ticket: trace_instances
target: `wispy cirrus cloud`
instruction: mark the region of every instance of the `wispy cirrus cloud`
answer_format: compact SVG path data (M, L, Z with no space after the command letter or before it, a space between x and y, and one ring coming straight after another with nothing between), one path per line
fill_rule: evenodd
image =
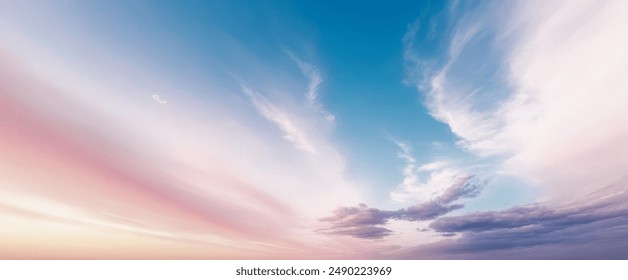
M627 157L625 144L617 142L628 137L628 131L616 122L627 117L617 104L625 100L625 92L628 85L617 73L625 72L628 63L617 46L628 46L627 40L618 40L626 31L618 27L625 24L625 18L619 15L628 8L624 3L609 1L599 5L592 1L580 3L545 3L537 0L523 3L504 5L483 5L469 9L452 8L452 22L441 29L441 36L433 40L449 45L448 52L440 58L427 57L422 54L416 43L429 41L413 25L409 28L403 40L408 77L423 95L432 115L449 126L452 132L459 137L459 145L481 157L499 156L495 163L498 170L524 177L540 185L545 185L548 194L559 196L574 185L581 185L583 190L601 186L625 174L620 167ZM567 173L581 174L579 179L571 178ZM572 141L578 137L587 141ZM605 165L602 171L595 166ZM588 73L606 73L592 76ZM569 38L560 34L572 34Z
M237 81L241 89L249 98L259 113L268 120L276 124L279 129L284 133L284 138L294 144L296 148L311 154L317 154L317 148L308 132L307 126L310 124L304 120L299 118L296 114L292 114L290 110L283 108L272 102L263 95L258 92L253 90L241 81ZM322 114L325 119L330 122L334 121L335 117L327 111L319 99L319 89L324 80L318 68L314 65L303 61L291 52L288 52L288 56L296 63L302 73L307 79L307 89L304 95L307 105L311 111Z
M291 52L288 52L289 57L295 62L303 74L308 80L307 90L305 94L306 99L309 106L318 112L324 115L325 119L329 121L335 121L335 116L327 111L321 102L319 97L320 93L320 87L324 80L319 68L312 64L306 62L302 60Z
M626 25L627 4L619 1L551 2L527 1L503 5L483 5L476 9L460 10L456 7L451 9L452 23L442 29L440 40L450 47L437 63L422 54L417 42L426 42L412 25L404 37L404 51L409 80L425 98L426 105L435 118L447 124L459 140L459 146L479 157L490 161L497 174L513 174L543 191L544 196L534 203L498 211L486 211L456 216L440 217L429 224L432 229L449 237L445 240L407 250L402 256L410 258L601 258L626 258L626 253L615 246L625 247L628 224L625 202L628 149L628 129L619 123L628 116L617 104L628 102L625 94L628 84L619 74L628 71L628 61L620 49L628 48L627 31L619 26Z
M336 119L328 108L367 114L364 127L405 114L356 110L343 106L393 104L401 99L365 98L356 104L350 99L364 97L352 92L330 104L324 102L325 73L315 62L288 54L269 37L280 38L290 45L301 45L293 34L304 34L293 10L257 4L254 10L242 5L201 4L172 7L138 3L131 12L125 5L106 4L31 5L15 1L0 3L0 145L0 258L307 258L367 258L372 256L402 258L627 258L626 179L628 158L627 95L628 3L616 0L567 2L537 0L505 3L456 1L434 16L444 20L415 21L402 39L407 83L417 87L432 117L448 125L465 160L429 161L415 156L409 143L397 142L403 168L374 159L372 168L390 168L390 174L400 171L402 180L371 188L368 173L359 185L352 181L364 171L342 147L351 146L358 137L371 137L372 130L339 123L338 135L332 134ZM471 213L462 211L484 188L483 174L510 175L543 192L535 203ZM335 56L354 50L355 21L348 27L341 17L331 28L341 36L352 36L321 48ZM360 34L358 42L381 41L381 33L399 22L387 22ZM395 129L420 130L422 143L430 143L431 126L408 127L406 118L394 122ZM368 45L351 55L375 55L366 61L396 63ZM338 75L332 87L353 88L355 80ZM365 67L363 77L383 77L380 67ZM333 65L356 67L359 58L334 61ZM235 87L224 69L247 80ZM364 153L380 156L376 141L364 141L373 144ZM470 168L462 163L481 162L487 166ZM312 12L311 24L323 23ZM263 31L246 29L251 26L266 26ZM214 17L212 13L236 15L232 17ZM328 23L316 27L327 33Z
M0 117L8 123L0 125L0 191L4 195L0 202L0 211L4 217L0 222L1 258L137 258L261 258L294 256L306 251L313 255L338 254L353 244L338 244L328 236L316 236L312 231L321 215L342 202L361 199L361 192L343 176L344 159L321 132L310 138L307 129L320 132L315 126L320 116L275 104L263 95L251 90L247 98L235 99L233 92L219 87L216 95L192 94L178 86L164 86L178 99L164 110L161 101L147 98L156 80L168 84L148 71L136 76L102 62L96 70L74 74L66 70L72 66L41 60L56 71L51 72L25 64L24 57L60 57L56 55L30 53L28 47L0 51ZM103 78L111 75L131 76L133 83L115 83ZM267 122L278 128L276 133L261 125ZM111 244L111 249L91 247L91 244ZM108 62L121 60L116 56L103 58ZM277 135L294 137L286 141ZM292 199L301 196L310 197L306 200ZM59 241L51 245L48 238ZM45 239L40 232L47 232Z
M151 97L157 102L163 104L167 104L167 101L162 99L158 94L153 94Z
M316 149L309 139L306 132L303 128L303 126L298 124L295 118L290 116L286 111L280 109L269 101L263 96L244 85L245 84L240 83L242 91L248 96L255 107L262 116L276 124L280 130L284 133L284 138L294 144L296 148L312 154L316 154Z

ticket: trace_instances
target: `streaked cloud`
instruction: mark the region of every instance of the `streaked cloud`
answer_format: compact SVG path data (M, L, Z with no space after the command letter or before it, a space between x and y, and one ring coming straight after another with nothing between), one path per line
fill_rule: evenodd
M434 199L405 208L393 211L382 210L375 208L370 208L364 204L360 204L356 207L345 207L339 208L334 211L332 216L326 217L321 219L322 222L330 223L332 225L319 231L323 233L337 235L349 235L357 238L372 239L379 239L395 233L393 231L384 227L390 220L417 221L429 221L464 207L464 204L453 204L461 199L475 197L480 194L484 184L471 176L470 177L460 178L452 185L446 188L443 194Z
M411 25L403 40L408 77L424 97L432 115L449 126L459 138L459 146L491 164L498 174L513 174L544 192L538 203L514 207L499 211L488 211L438 218L430 224L431 228L450 238L407 251L407 258L596 258L602 255L612 258L626 258L625 252L613 249L611 243L626 244L621 235L626 233L625 191L628 133L620 122L628 116L617 104L625 101L628 83L618 74L628 70L628 61L621 50L628 47L625 25L628 4L618 1L552 2L527 1L503 5L481 5L478 9L460 10L452 7L452 23L443 31L441 40L450 46L439 65L422 56L415 42L423 42L416 28Z
M0 182L0 259L22 258L105 259L293 259L436 258L451 259L570 258L627 259L628 240L627 176L628 164L628 98L628 55L628 3L619 0L574 2L533 0L502 3L469 1L392 3L384 6L396 16L372 19L384 9L367 2L348 18L346 13L329 13L329 4L307 3L307 9L291 5L200 2L194 5L135 3L132 8L115 3L68 2L57 6L0 1ZM399 135L404 141L387 142L384 133ZM418 103L406 90L418 92Z
M158 94L153 94L151 97L157 102L163 104L167 104L167 101L162 99L161 98Z
M448 258L513 259L586 259L590 258L623 259L628 256L623 247L626 243L624 236L628 233L628 209L623 202L628 198L626 191L622 190L626 182L626 178L606 187L601 191L594 194L591 200L573 202L560 205L544 204L535 204L515 207L501 211L478 212L465 215L439 218L429 225L438 232L458 237L414 248L405 252L405 257L416 258Z
M449 50L440 68L430 67L423 63L414 43L419 39L415 28L411 27L404 38L409 77L426 98L426 104L433 116L447 124L460 140L459 145L481 157L498 156L506 159L497 163L499 169L522 176L542 185L553 196L559 196L575 185L591 190L626 174L618 168L627 155L621 152L610 155L610 151L625 151L617 141L628 134L617 121L628 117L618 105L625 96L626 82L617 75L628 65L618 46L626 46L628 40L616 40L626 31L618 29L626 22L620 11L626 11L625 4L610 0L598 6L595 2L550 4L538 1L530 1L523 4L501 5L484 5L470 12L465 10L449 25L452 31L444 31L442 40L449 43ZM579 173L578 179L560 174ZM604 171L591 172L604 163ZM559 34L574 34L568 40ZM591 141L572 141L577 138L585 138ZM502 18L499 14L511 14L509 18ZM586 15L586 21L576 20ZM592 76L587 73L606 73ZM600 89L604 94L598 95Z
M14 124L0 126L3 136L0 140L0 192L7 193L0 201L0 208L6 218L1 221L2 258L19 255L28 258L201 258L285 257L304 251L331 254L350 245L330 247L311 231L320 214L348 199L362 197L351 182L342 176L343 158L319 133L315 141L321 148L320 157L313 158L291 147L292 142L287 142L259 125L267 116L258 116L254 105L251 119L239 118L239 125L232 125L238 110L227 106L228 100L213 99L213 104L222 103L219 111L180 93L177 104L169 104L172 110L162 111L146 105L146 95L132 95L135 89L108 83L96 83L89 99L84 93L52 78L44 71L30 68L5 53L0 53L4 67L0 67L0 118L9 120ZM256 92L251 95L267 114L279 113L278 108ZM78 241L83 239L90 244L110 244L115 248L128 247L129 251L97 250ZM60 241L50 245L34 232L46 229ZM312 199L301 201L291 199L304 194ZM54 251L43 253L37 248L54 247ZM64 75L62 65L55 74ZM137 78L138 84L152 84ZM295 117L306 120L308 114ZM151 245L160 247L152 252ZM26 242L34 246L23 247ZM295 210L302 207L309 211Z
M305 62L299 58L291 52L288 52L289 57L296 63L303 74L308 80L307 90L305 94L306 99L309 105L315 110L320 113L324 115L325 119L332 122L335 120L335 116L327 111L319 99L320 99L319 95L320 87L324 80L319 69L315 65Z
M458 181L463 181L472 176L467 172L445 160L440 160L423 164L419 166L415 158L412 153L412 149L408 143L395 141L400 150L398 157L404 161L405 165L402 170L403 180L395 190L389 194L392 199L399 202L424 201L431 200L442 195L448 190L450 186L456 185Z
M294 144L295 147L308 153L315 154L317 149L310 142L306 132L303 128L303 126L298 124L295 119L286 112L277 107L261 95L242 84L240 84L242 90L250 99L253 104L260 114L270 121L274 122L284 134L284 138Z

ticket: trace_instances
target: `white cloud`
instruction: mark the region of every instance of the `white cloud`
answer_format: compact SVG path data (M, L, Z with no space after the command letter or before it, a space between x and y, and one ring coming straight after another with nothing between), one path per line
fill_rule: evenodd
M316 150L308 138L305 130L297 122L297 121L286 112L277 107L261 95L242 84L240 84L242 90L251 100L251 101L261 115L270 121L274 122L284 134L284 138L294 144L295 147L299 149L312 154L316 154Z
M456 183L460 178L469 176L469 174L453 166L448 162L443 160L431 162L417 167L417 160L413 157L411 148L409 144L404 142L394 141L400 149L398 157L406 162L402 171L403 179L395 191L391 192L390 196L393 200L401 202L422 202L431 200L441 195L443 191Z
M522 1L507 7L508 11L493 9L477 11L476 20L457 25L450 45L448 59L442 68L433 75L421 68L411 40L404 37L406 58L410 74L418 89L426 92L427 105L435 118L447 123L460 140L460 145L480 156L499 155L507 159L499 164L502 171L523 177L535 184L545 187L551 197L574 196L587 193L626 175L628 166L628 128L625 124L628 114L624 104L628 104L628 81L624 77L628 70L628 57L625 53L628 48L628 3L624 1ZM498 89L499 100L474 84L485 82L486 76L476 74L486 70L481 67L497 61L504 64L497 73L484 73L490 76L503 75L503 88ZM472 41L479 33L494 32L494 36L485 42ZM415 30L409 29L405 36L414 38ZM480 42L485 48L481 51L476 51Z
M37 41L35 36L7 43L11 55L0 55L28 62L35 75L24 75L25 89L42 88L47 90L15 91L21 102L42 109L24 114L54 118L54 125L73 128L55 131L66 134L81 147L95 147L85 153L95 157L116 147L125 152L100 158L113 161L106 167L133 175L136 170L126 170L127 166L137 167L139 177L164 178L156 181L155 190L168 192L166 185L190 194L191 201L204 201L201 208L212 208L211 212L228 220L227 224L242 225L240 233L252 242L271 244L273 252L284 257L307 254L320 257L326 251L333 257L346 256L348 251L357 256L362 244L335 240L314 233L319 218L338 206L366 201L364 191L345 176L346 161L338 147L328 136L331 125L307 105L291 103L289 95L275 99L253 92L242 101L253 101L254 109L231 95L232 83L217 75L209 75L205 72L183 77L184 82L173 83L167 73L157 72L131 57L117 57L90 52L98 49L77 32L66 33L71 37L63 40L86 50L81 57L100 67L92 71L74 71L81 69L64 48L56 49L47 46L61 43L57 37L49 36L52 41ZM178 226L178 218L160 219L163 215L148 208L110 198L129 197L122 195L100 196L102 192L109 193L108 183L118 189L128 189L108 177L119 172L82 172L82 164L58 165L78 170L55 174L44 173L51 169L39 161L47 156L39 152L36 165L29 167L29 173L42 172L43 176L21 176L20 165L11 164L10 158L0 157L0 163L18 171L2 181L16 183L25 194L48 196L54 194L65 205L82 210L102 210L122 216L154 223L151 229L187 231ZM273 85L273 89L263 88L260 92L286 92L293 81L282 80L275 64L256 67L254 55L226 44L235 59L222 64L209 65L212 74L227 70L246 74L250 67L256 76L250 80L256 85ZM15 24L16 29L10 33L20 35L67 29L67 25L33 25ZM149 96L159 105L167 101L171 111L145 105ZM84 176L103 184L103 189L94 189L95 184L83 184ZM169 97L176 96L176 105L168 98L152 94L165 88ZM5 74L18 75L17 67L5 63ZM313 75L308 92L317 93L318 83ZM260 119L278 127L277 133L260 124ZM213 232L219 237L232 240L233 233ZM98 141L86 142L84 135L98 136ZM169 203L160 200L150 205L169 207ZM77 108L78 112L68 113L57 108ZM221 252L206 251L215 256L228 256ZM268 256L269 250L254 250L259 254ZM23 188L21 183L32 183L32 189ZM208 82L202 86L193 86L199 80ZM90 201L69 199L89 197ZM236 218L228 218L228 213L235 213ZM52 88L56 88L64 94L56 94ZM59 106L59 102L77 106ZM136 181L143 181L136 176L129 175ZM213 219L203 219L208 223L214 223ZM290 250L276 250L281 246ZM33 241L40 241L40 234ZM91 203L102 200L103 204ZM261 199L270 203L259 203Z
M155 101L162 104L166 104L168 102L166 101L161 99L161 97L157 94L153 94L152 97Z
M329 121L335 121L335 116L327 111L320 101L319 98L319 89L324 80L321 74L319 69L315 66L309 63L305 62L290 52L287 53L293 61L297 64L303 75L305 75L308 80L308 84L307 89L305 96L309 106L320 113L324 115L325 119Z
M440 161L436 161L424 164L420 166L417 170L420 171L433 171L441 169L449 165L449 162L442 160L438 160Z

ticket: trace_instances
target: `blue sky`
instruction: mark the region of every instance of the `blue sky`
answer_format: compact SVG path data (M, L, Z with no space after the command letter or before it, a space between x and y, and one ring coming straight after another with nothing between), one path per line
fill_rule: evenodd
M295 91L288 94L297 98L306 80L288 54L292 53L315 65L324 77L320 92L321 101L336 117L335 136L349 159L348 173L371 182L377 195L386 197L402 179L400 171L404 163L397 157L398 149L393 141L403 141L412 144L414 156L425 162L450 150L457 152L454 144L455 138L446 125L432 118L422 105L422 98L411 85L404 84L405 76L402 38L410 24L429 26L433 14L443 13L444 3L398 3L390 5L373 1L360 4L350 3L331 6L331 2L275 2L253 3L235 1L228 3L193 1L182 3L164 2L159 5L138 2L111 6L107 3L78 3L81 18L88 18L92 26L79 28L97 30L98 37L94 39L132 57L150 69L160 72L178 86L189 87L196 86L194 94L201 98L209 98L203 87L205 82L237 91L237 83L231 79L231 75L266 83L280 81L270 76L280 75L284 79L294 79L294 84L283 90ZM439 57L438 44L423 44L420 51ZM434 143L445 144L447 148L434 151Z
M298 251L322 258L510 258L518 254L532 258L561 258L590 245L593 253L576 257L627 257L609 248L606 240L627 243L614 233L626 231L625 208L618 203L625 195L628 132L623 124L627 85L622 76L626 69L625 3L610 1L594 2L397 1L390 3L379 1L33 1L26 3L11 1L0 4L0 57L3 62L0 108L3 112L2 166L8 171L0 177L1 205L31 213L51 213L54 226L13 213L0 232L12 252L20 252L24 242L53 247L37 236L21 237L30 229L48 230L63 237L50 257L190 258L304 258ZM134 245L126 255L89 251L88 242L113 242L116 246ZM151 241L165 249L152 255L147 252ZM501 235L517 241L511 246L498 240ZM64 245L75 248L76 255L64 255ZM211 251L186 247L178 239ZM70 237L88 239L75 245ZM109 236L112 229L125 236ZM154 241L165 236L175 241Z

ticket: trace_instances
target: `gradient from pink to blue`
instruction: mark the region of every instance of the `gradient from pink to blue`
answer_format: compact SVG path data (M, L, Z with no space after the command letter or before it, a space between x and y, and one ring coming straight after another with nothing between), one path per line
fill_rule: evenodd
M537 258L628 259L628 129L627 92L628 6L625 1L426 2L422 3L247 2L143 1L7 1L0 4L0 259L425 259L486 259Z

